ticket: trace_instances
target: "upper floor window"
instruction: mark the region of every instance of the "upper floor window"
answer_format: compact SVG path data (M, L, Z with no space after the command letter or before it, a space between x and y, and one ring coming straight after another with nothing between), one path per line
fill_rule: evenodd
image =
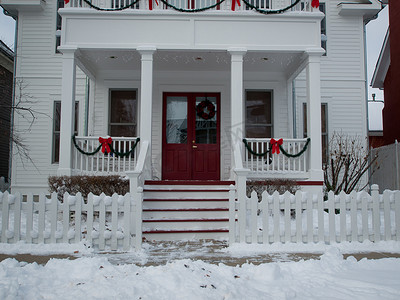
M246 91L246 118L245 122L246 128L246 138L268 138L272 137L273 132L272 115L272 91Z

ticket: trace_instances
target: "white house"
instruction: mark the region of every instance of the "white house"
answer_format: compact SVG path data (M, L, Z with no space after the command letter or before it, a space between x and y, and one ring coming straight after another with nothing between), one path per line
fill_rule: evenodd
M206 191L227 191L227 185L236 182L236 188L247 179L286 178L295 180L303 186L321 189L323 180L322 163L329 136L336 130L367 137L365 46L364 24L381 10L379 0L354 0L350 3L339 0L222 0L217 2L209 0L186 1L174 0L69 0L21 0L0 0L2 7L18 18L17 61L16 78L24 83L24 93L34 99L35 110L40 111L34 124L16 114L14 122L28 147L32 162L24 162L16 155L12 166L12 191L35 192L47 191L47 177L53 175L96 174L129 174L133 187L142 186L146 180L145 199L171 198L166 191L175 184L182 194L194 187L203 193L189 198L207 198ZM126 154L135 145L135 150L123 157L108 153L113 149ZM260 157L253 153L266 153ZM210 200L220 196L210 195ZM103 150L99 140L103 138ZM107 149L108 141L112 149Z

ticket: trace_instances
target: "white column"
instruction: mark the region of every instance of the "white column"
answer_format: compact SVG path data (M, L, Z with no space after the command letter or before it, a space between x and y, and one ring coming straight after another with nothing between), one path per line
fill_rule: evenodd
M139 117L140 121L139 126L139 136L142 141L148 141L151 146L152 130L152 103L153 81L153 55L156 50L156 47L138 47L137 49L141 56L141 88L140 109L140 113Z
M306 66L307 96L307 121L308 135L311 140L309 147L310 177L310 180L317 181L323 180L322 163L321 125L321 100L320 67L320 62L323 52L319 51L307 51L308 56Z
M231 56L231 142L231 146L232 152L235 147L235 144L238 143L241 145L240 149L243 149L242 144L242 140L244 136L245 125L244 106L244 99L243 76L243 58L247 51L245 48L232 48L228 50ZM232 155L232 162L233 160L233 153Z
M60 132L60 142L59 165L57 173L59 176L64 175L68 176L72 175L71 163L72 159L72 136L74 132L75 116L75 104L76 70L75 53L76 49L63 49L62 64L62 76L61 99L61 109Z

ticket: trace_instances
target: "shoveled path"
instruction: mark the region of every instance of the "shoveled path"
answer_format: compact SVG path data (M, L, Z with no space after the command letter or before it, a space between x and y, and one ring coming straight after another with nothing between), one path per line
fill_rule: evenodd
M142 252L97 252L90 254L81 254L77 253L69 255L44 255L46 256L25 254L12 255L0 254L0 261L9 258L15 258L16 260L31 263L46 264L51 258L60 259L75 259L81 257L106 257L110 263L117 265L120 264L135 264L141 266L150 266L163 265L170 261L182 259L201 260L208 263L217 264L221 263L231 266L241 265L245 263L258 264L264 263L298 261L312 259L319 259L322 253L271 253L248 255L236 255L226 251L227 243L219 241L183 242L158 242L144 243ZM400 253L374 252L365 252L361 253L344 254L344 259L353 255L358 261L364 258L371 259L378 259L390 257L400 258Z

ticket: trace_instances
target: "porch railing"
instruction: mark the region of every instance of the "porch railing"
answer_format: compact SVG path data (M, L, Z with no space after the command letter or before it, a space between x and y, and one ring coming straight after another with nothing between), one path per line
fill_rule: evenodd
M245 148L243 166L245 168L250 169L249 177L257 176L258 177L292 177L301 178L307 176L306 172L308 171L308 152L307 148L308 144L308 139L283 139L282 147L288 155L285 155L281 150L279 154L272 150L271 139L267 138L247 138ZM265 155L255 155L254 153L260 154L265 153Z
M94 154L89 154L96 151L100 145L99 141L99 137L77 136L75 138L76 146L73 150L73 157L72 159L73 169L75 173L97 175L110 174L122 174L128 171L133 171L137 164L138 150L139 147L135 147L138 139L137 137L112 137L112 142L111 144L112 148L121 153L126 153L134 148L130 154L125 156L118 156L112 153L103 153L102 151L98 151Z
M290 7L287 11L312 11L311 0L299 0L296 4L296 0L240 0L240 7L236 2L234 6L232 4L232 0L220 1L222 0L198 0L194 1L182 0L169 0L167 1L145 0L82 0L72 0L64 7L85 8L90 8L88 7L112 10L132 9L139 10L172 10L174 7L183 10L209 10L232 11L233 6L235 11L247 11L252 9L251 6L255 7L262 10L279 10Z

